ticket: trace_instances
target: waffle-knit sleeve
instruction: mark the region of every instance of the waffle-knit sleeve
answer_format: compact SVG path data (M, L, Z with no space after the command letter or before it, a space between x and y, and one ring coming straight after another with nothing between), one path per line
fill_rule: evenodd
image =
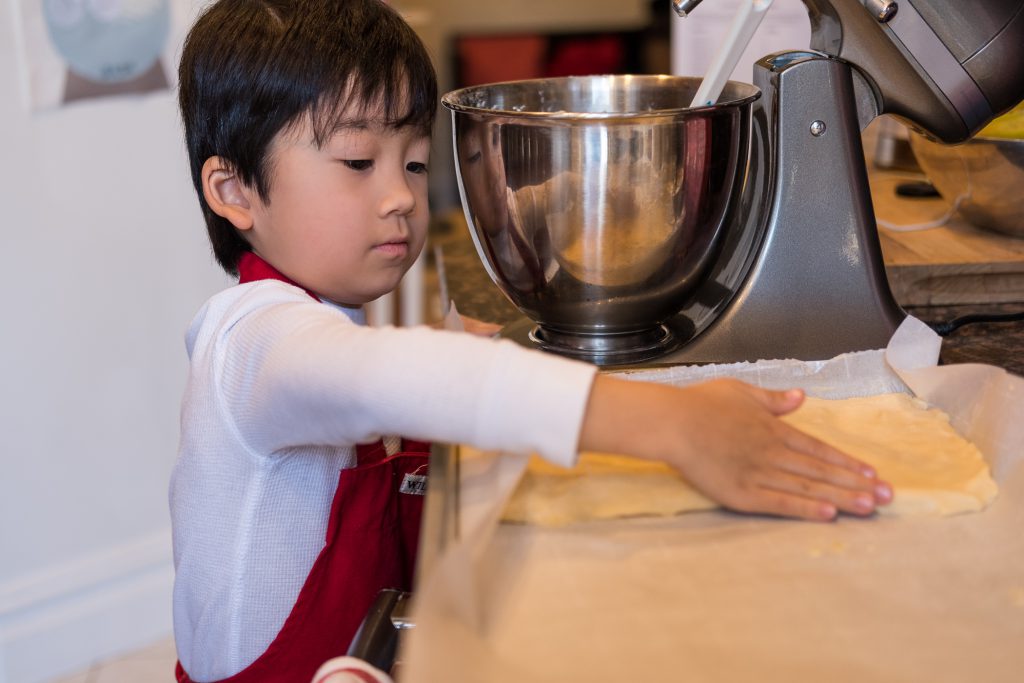
M580 429L595 371L593 366L527 349L510 342L427 328L371 328L355 324L339 312L319 303L295 300L260 306L237 318L217 341L218 393L243 442L259 453L284 453L293 447L312 444L349 445L370 441L387 434L518 452L537 452L550 461L568 466L575 462Z

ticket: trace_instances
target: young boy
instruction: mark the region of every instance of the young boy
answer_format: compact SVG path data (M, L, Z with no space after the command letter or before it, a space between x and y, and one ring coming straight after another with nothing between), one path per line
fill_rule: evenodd
M785 425L777 416L798 407L802 393L765 391L733 381L716 381L685 389L616 380L585 364L470 335L423 328L364 327L362 306L395 288L424 245L428 222L427 181L429 138L437 104L436 81L429 57L411 29L380 0L218 0L200 17L188 36L180 66L180 102L193 178L217 260L241 282L208 300L186 333L190 372L182 406L182 437L170 494L176 570L174 613L180 681L308 681L321 662L345 652L356 627L380 588L409 588L428 440L471 444L479 448L538 453L556 463L571 465L582 448L668 461L707 495L734 509L824 521L842 511L866 515L892 495L868 467Z

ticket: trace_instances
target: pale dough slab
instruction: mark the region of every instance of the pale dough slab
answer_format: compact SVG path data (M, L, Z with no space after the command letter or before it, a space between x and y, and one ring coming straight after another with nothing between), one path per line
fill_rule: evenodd
M947 414L905 394L887 394L868 397L833 400L808 398L799 410L783 418L790 424L877 468L880 477L891 483L896 491L892 504L878 508L881 515L948 515L981 510L993 500L998 489L979 450L952 429ZM554 527L581 521L645 515L664 516L715 508L716 504L693 489L682 477L667 465L622 456L585 453L573 469L560 468L534 456L502 516L507 521Z

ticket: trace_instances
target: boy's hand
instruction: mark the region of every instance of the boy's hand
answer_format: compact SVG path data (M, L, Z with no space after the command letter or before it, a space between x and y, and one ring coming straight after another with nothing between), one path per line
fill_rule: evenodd
M502 326L497 324L486 322L460 314L465 332L479 336L488 337L492 337L498 334L501 330Z
M393 683L393 679L386 673L359 659L349 656L339 656L325 662L317 671L310 683Z
M680 389L668 386L597 376L579 440L581 449L629 454L648 459L664 460L676 468L700 491L725 506L737 510L817 520L830 520L840 511L865 516L892 499L892 491L870 467L784 423L778 416L795 410L803 401L802 391L781 392L765 390L734 380L716 380Z
M502 327L501 325L485 322L456 312L450 315L451 321L447 318L437 322L432 325L435 329L445 329L462 331L479 336L488 337L493 337L501 331Z

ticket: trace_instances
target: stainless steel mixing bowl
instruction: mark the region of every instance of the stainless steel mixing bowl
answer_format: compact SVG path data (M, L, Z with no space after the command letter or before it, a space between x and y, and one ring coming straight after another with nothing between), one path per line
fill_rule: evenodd
M751 105L761 93L752 85L730 82L715 107L687 108L701 80L681 77L624 75L543 79L483 85L446 93L441 102L452 111L456 162L462 200L477 249L491 278L512 302L538 325L530 338L542 347L608 364L656 355L678 341L663 323L683 307L712 264L740 191L748 153Z
M946 145L933 142L913 132L910 136L912 148L920 166L932 183L945 199L952 204L961 198L958 209L963 218L975 226L1015 237L1024 237L1024 139L977 137L961 145Z

